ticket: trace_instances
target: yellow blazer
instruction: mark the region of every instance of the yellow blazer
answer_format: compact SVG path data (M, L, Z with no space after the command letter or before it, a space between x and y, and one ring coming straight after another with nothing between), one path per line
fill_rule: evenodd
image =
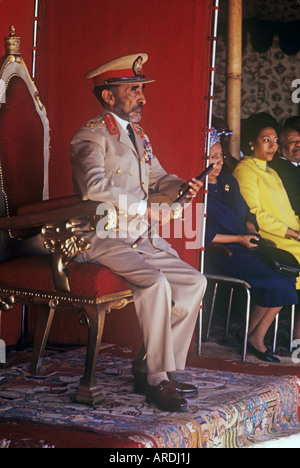
M291 206L288 196L281 180L277 173L267 165L264 161L246 156L241 161L236 168L233 174L239 183L241 192L250 209L256 216L262 237L272 240L278 248L289 251L300 261L300 243L293 239L286 239L286 235L288 228L298 231L300 226L300 221ZM300 278L297 279L297 289L300 289Z

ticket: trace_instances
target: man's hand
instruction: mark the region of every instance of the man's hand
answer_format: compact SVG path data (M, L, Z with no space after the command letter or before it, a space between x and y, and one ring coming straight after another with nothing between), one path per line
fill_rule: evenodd
M196 197L196 196L201 188L203 187L203 183L201 181L197 181L199 180L193 178L192 180L188 182L187 186L189 186L189 194L185 197L190 199Z
M148 220L149 224L151 224L156 221L161 225L167 224L172 218L173 216L173 211L167 203L160 204L154 203L153 203L147 208Z
M153 203L148 206L146 213L148 219L149 225L156 221L161 225L167 224L170 220L174 218L174 212L167 203ZM187 194L186 198L191 199L196 196L203 185L203 183L193 178L186 185L184 189L189 189L189 193Z

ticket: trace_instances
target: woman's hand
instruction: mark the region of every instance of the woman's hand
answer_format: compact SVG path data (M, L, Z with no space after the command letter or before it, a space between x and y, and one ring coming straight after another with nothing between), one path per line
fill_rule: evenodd
M294 239L298 241L299 241L300 233L300 232L294 231L294 230L289 228L287 231L286 236L286 238Z
M239 244L240 244L249 249L257 248L257 241L258 243L260 239L258 235L252 234L253 235L249 235L239 236ZM256 242L253 242L254 241Z
M227 244L234 243L242 245L246 248L248 249L252 249L257 247L257 243L259 242L260 238L259 233L258 235L256 232L248 235L229 235L217 234L213 240L213 242L223 244ZM255 241L255 243L254 243L250 241Z

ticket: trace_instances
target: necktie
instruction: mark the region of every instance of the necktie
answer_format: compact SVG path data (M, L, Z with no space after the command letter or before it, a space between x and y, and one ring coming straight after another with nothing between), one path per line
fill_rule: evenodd
M134 130L133 130L131 125L129 123L127 126L128 133L129 131L129 136L137 152L138 152L137 149L135 137L134 132Z

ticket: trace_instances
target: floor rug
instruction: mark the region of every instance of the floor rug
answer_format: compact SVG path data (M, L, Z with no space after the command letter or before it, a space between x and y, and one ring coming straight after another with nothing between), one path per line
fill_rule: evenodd
M4 430L5 424L21 426L56 428L62 431L73 431L75 438L79 431L103 437L100 447L107 441L109 447L144 448L225 448L244 447L285 434L300 433L299 418L299 396L300 382L297 376L284 377L260 376L189 367L186 372L176 373L176 378L191 382L200 389L197 397L189 400L189 413L173 414L161 412L154 406L146 404L144 397L134 394L131 370L131 359L126 356L126 347L122 351L122 357L115 354L113 345L103 345L97 366L97 379L105 395L105 401L95 408L90 408L74 403L73 398L83 371L85 358L85 348L64 353L56 353L44 359L40 376L34 376L29 373L29 365L23 363L1 371L0 378L0 441L4 447L9 438ZM49 439L44 441L45 446L56 446L49 435ZM128 357L133 350L128 349ZM36 439L33 444L42 442Z

